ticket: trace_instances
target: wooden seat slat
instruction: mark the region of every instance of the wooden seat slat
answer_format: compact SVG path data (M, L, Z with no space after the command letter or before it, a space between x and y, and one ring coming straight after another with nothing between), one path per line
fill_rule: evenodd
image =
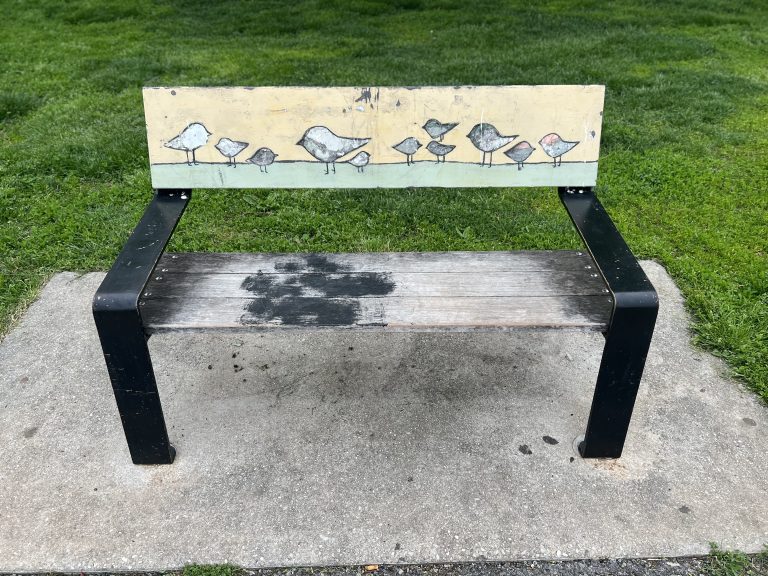
M164 253L156 269L163 272L200 273L236 273L245 274L260 270L264 273L290 272L295 273L309 272L338 273L348 269L371 272L444 272L458 269L464 272L484 273L508 271L573 271L591 269L594 273L594 263L587 252L564 250L547 251L501 251L407 252L331 253L322 254L298 253Z
M348 298L288 297L278 299L258 298L229 298L149 299L142 301L141 311L147 332L224 329L245 330L252 329L319 328L336 329L365 328L395 331L475 331L526 328L568 328L603 331L608 324L612 306L606 296L584 296L530 297L475 297L453 298L416 297Z
M415 269L418 263L432 272L379 272L380 261L370 264L365 254L346 254L272 255L274 260L257 259L262 268L252 269L251 273L185 273L185 269L199 270L211 264L209 255L198 254L175 259L174 269L162 268L149 283L142 298L141 313L148 331L267 328L371 328L419 331L454 330L499 330L526 327L567 327L603 331L610 318L612 304L602 279L580 254L538 252L526 254L527 270L512 270L481 273L475 270L458 271L462 258L453 259L453 253L400 254L401 270ZM337 266L333 272L284 270L287 256L306 262ZM568 262L575 259L581 262L580 268L568 271L537 269L557 262ZM224 254L215 256L222 269L232 269ZM486 252L486 259L499 259ZM197 260L208 262L202 266L196 265ZM359 265L355 268L349 263L354 260Z
M606 287L601 278L590 276L587 272L577 274L557 271L494 272L481 275L462 272L401 273L354 271L339 273L263 273L255 271L249 274L195 274L163 273L155 277L144 292L147 298L187 298L192 294L199 298L237 298L270 295L325 297L330 296L372 298L385 296L394 297L440 297L444 296L465 297L500 297L579 295L599 295Z

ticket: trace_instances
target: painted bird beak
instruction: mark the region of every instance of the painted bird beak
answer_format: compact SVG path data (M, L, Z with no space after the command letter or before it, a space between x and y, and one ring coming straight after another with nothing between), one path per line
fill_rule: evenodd
M296 144L296 145L303 146L304 142L304 138L300 139Z

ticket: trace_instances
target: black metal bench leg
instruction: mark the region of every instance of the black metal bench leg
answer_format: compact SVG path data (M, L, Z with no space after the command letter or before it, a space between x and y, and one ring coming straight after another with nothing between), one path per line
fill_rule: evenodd
M609 331L605 334L606 340L584 441L579 445L580 454L586 458L617 458L621 455L650 344L657 314L657 308L652 306L626 307L616 306Z
M136 464L171 464L176 453L169 441L146 338L137 313L129 311L118 312L95 314L96 322L118 409L132 460Z
M559 188L560 198L591 255L614 300L614 309L610 324L605 335L606 341L584 441L579 446L580 454L586 458L600 457L617 458L621 455L651 340L658 311L658 297L651 283L591 188Z
M93 313L130 452L135 464L171 464L176 452L169 441L140 313L140 297L190 199L190 190L158 190L96 293L93 303Z

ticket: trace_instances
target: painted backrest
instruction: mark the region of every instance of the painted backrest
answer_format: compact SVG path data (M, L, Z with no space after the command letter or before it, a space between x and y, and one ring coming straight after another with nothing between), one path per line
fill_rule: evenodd
M182 87L145 88L143 92L153 188L362 188L447 187L592 186L596 184L604 93L604 86L507 86L319 88L313 87L210 88Z

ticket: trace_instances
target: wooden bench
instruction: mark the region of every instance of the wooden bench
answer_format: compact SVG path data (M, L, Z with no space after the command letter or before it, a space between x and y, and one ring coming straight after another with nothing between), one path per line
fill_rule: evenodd
M585 457L620 457L656 320L658 301L654 289L594 193L597 174L604 90L601 86L512 86L504 87L369 88L146 88L144 98L154 198L94 297L93 312L133 463L170 464L176 455L168 437L147 344L151 333L184 330L358 329L388 331L465 331L560 328L602 331L606 340L581 454ZM342 188L487 187L557 186L560 198L587 247L582 251L294 254L163 253L191 197L192 188Z

